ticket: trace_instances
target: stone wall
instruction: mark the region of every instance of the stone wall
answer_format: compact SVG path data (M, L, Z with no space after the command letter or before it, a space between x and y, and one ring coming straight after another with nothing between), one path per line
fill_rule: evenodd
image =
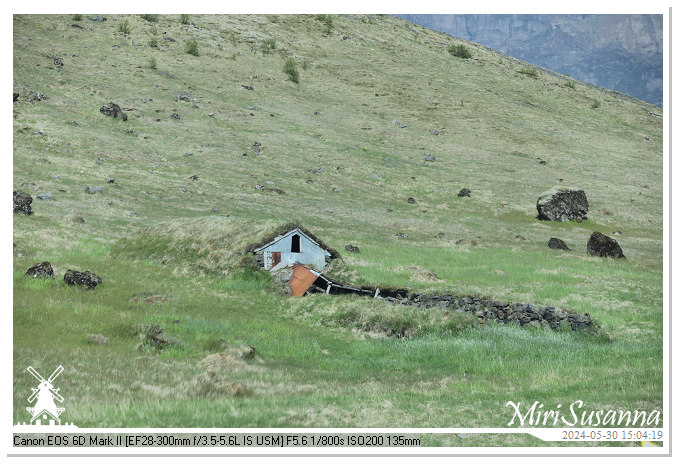
M516 324L520 326L529 325L536 327L546 326L556 330L566 326L572 330L589 330L593 328L593 320L589 314L581 315L573 311L553 307L519 303L511 303L470 296L442 295L428 295L416 293L407 293L399 291L384 291L380 297L394 304L414 305L425 310L434 307L446 308L473 313L483 323L493 320L501 324Z

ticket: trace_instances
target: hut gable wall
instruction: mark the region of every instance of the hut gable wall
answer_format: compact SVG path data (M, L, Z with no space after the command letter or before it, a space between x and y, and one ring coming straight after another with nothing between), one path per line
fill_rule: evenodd
M274 257L274 253L280 253L280 266L283 267L289 266L295 263L306 264L316 267L319 271L324 269L326 265L326 256L330 256L330 253L312 240L299 230L295 229L287 233L281 237L255 251L257 253L262 253L263 257L263 262L265 269L271 269L274 262L278 261L278 256Z

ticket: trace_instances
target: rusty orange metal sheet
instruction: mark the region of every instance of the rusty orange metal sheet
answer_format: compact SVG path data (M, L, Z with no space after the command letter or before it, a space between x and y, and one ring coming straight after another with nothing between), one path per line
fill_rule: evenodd
M292 296L303 296L318 277L317 275L312 272L309 268L303 265L297 264L293 267L293 275L289 282Z

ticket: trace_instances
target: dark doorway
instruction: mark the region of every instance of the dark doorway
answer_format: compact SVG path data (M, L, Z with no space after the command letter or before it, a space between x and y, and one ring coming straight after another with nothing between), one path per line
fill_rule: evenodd
M292 237L291 248L291 252L294 253L300 253L301 251L301 243L300 236L298 235L293 235Z

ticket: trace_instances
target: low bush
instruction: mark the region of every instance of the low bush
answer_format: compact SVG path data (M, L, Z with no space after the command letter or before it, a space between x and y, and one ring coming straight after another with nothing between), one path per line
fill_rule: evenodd
M189 24L189 15L187 14L181 14L180 17L180 23L183 24Z
M269 39L265 39L262 43L262 53L264 54L268 54L275 50L276 48L276 40L272 38L267 38Z
M472 53L468 47L462 44L451 44L448 48L448 52L452 55L456 57L464 59L468 59L472 57Z
M149 22L153 22L153 23L157 22L158 18L158 15L154 14L141 14L140 17L145 20Z
M186 42L186 52L191 55L196 56L200 56L198 48L198 43L196 39L191 39Z
M520 73L526 75L530 77L537 78L538 76L538 72L536 68L528 66L529 67L525 67L518 71Z
M130 34L131 30L128 20L122 20L122 21L118 23L118 31L123 34L128 35Z
M283 69L284 73L288 75L289 80L295 83L299 83L299 73L295 62L291 57L286 61Z

